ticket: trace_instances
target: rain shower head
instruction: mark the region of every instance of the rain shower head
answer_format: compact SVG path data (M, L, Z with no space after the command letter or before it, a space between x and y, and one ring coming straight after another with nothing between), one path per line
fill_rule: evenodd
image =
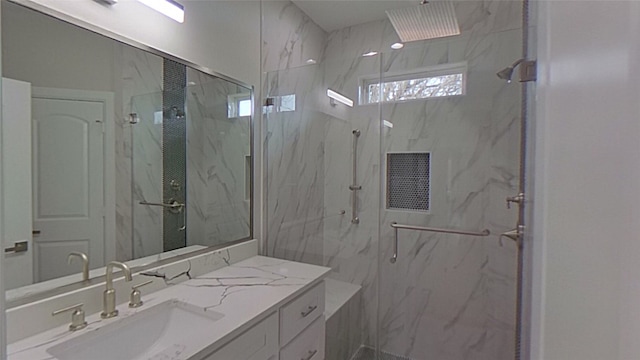
M452 1L444 0L438 0L436 1L422 1L420 5L386 11L388 17L399 37L402 42L425 40L456 35L460 35L460 30Z

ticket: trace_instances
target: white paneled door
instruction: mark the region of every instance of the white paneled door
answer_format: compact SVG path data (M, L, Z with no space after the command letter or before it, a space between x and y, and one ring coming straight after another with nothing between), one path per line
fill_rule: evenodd
M32 101L33 191L33 210L34 276L36 281L42 281L79 272L78 266L67 266L67 255L73 251L81 251L88 254L92 268L104 265L105 243L104 149L105 102L68 99L38 95L35 91Z
M28 242L28 251L4 253L4 268L5 272L4 283L5 289L11 289L31 284L33 280L32 248L31 244L32 212L31 195L32 191L31 178L31 145L28 140L31 136L31 83L2 78L2 136L1 161L4 191L2 231L0 235L2 239L0 243L4 249L13 248L16 242Z

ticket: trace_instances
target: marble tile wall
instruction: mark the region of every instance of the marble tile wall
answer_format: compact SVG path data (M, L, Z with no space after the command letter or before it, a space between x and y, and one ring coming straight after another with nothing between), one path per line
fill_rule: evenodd
M246 191L249 178L246 169L247 158L251 153L251 118L247 116L230 118L228 112L229 96L245 94L250 96L250 90L221 79L217 79L192 69L187 68L187 81L189 85L186 92L187 136L187 245L200 245L211 246L234 240L246 238L250 235L250 203Z
M415 359L507 359L513 356L515 309L515 244L499 245L498 234L515 226L517 211L505 209L505 198L517 193L519 137L519 86L501 81L494 74L520 57L520 4L514 1L456 2L456 11L463 34L455 37L407 44L402 51L391 51L388 46L399 39L386 19L327 33L322 60L317 65L296 67L284 60L266 75L266 92L269 96L295 92L306 98L294 113L268 114L266 122L268 243L270 255L331 266L332 278L362 285L363 309L363 343L373 346L376 341L376 318L380 316L379 342L383 351ZM468 69L466 96L378 105L331 106L324 92L328 87L358 102L360 80L384 73L400 72L465 61ZM428 151L432 153L432 210L428 213L384 210L384 153L400 151ZM474 230L489 228L493 234L485 238L400 231L400 250L398 263L390 264L393 235L389 222ZM360 129L357 161L359 181L363 188L358 194L360 224L352 225L350 193L353 129ZM274 25L279 18L264 16L265 31L282 31L280 39L288 39L308 23L302 14L297 26ZM265 43L263 64L274 64L269 54L286 54L287 44ZM369 51L383 52L379 56L367 58L360 56ZM392 121L394 128L380 127L380 119ZM376 301L380 282L380 304Z
M263 54L262 65L264 74L262 94L266 97L275 97L296 94L296 111L279 112L273 107L263 116L267 196L267 253L271 256L323 265L324 193L324 158L326 117L321 108L323 97L321 86L323 67L313 64L308 64L307 60L312 59L318 62L323 56L326 33L295 5L289 1L263 1Z
M507 359L513 356L515 300L515 249L511 242L499 247L498 234L516 225L516 210L506 210L504 199L517 192L519 121L519 87L508 85L495 76L496 64L518 58L520 31L516 29L486 34L480 37L466 35L428 47L427 51L413 49L383 57L383 69L392 71L437 64L440 58L451 62L468 61L467 93L463 97L383 105L382 117L394 123L394 128L385 130L383 138L383 151L430 151L432 155L432 207L429 214L392 211L382 211L380 245L381 313L380 345L384 351L414 359L428 358L459 359ZM489 228L493 234L487 238L415 232L399 230L400 246L398 263L392 264L388 261L392 252L393 230L389 227L392 221L408 224L474 230Z
M119 117L121 136L116 138L121 142L116 148L121 150L117 155L118 196L117 201L117 252L119 260L127 260L156 254L162 251L162 208L140 205L139 201L162 202L162 124L155 114L162 109L162 58L157 56L122 44L122 84L123 114ZM128 117L129 113L137 113L139 122L131 125Z

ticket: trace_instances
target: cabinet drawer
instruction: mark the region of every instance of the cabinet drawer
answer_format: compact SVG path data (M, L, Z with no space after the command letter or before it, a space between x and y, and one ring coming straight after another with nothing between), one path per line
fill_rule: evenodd
M275 313L270 316L245 332L215 352L205 357L204 360L260 360L277 359L278 349L278 318Z
M320 316L306 329L297 337L281 350L280 355L280 360L324 360L325 354L325 323L324 316Z
M280 345L284 346L317 318L324 313L325 307L325 298L324 281L319 284L291 302L282 307L280 311Z

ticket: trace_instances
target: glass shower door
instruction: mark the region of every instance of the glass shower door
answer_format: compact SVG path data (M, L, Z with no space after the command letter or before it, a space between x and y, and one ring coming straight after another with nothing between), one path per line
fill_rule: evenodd
M131 152L132 160L131 176L132 182L132 259L163 253L163 208L159 206L148 206L140 203L163 203L163 153L162 149L163 131L162 92L151 93L132 97L130 122L132 138Z
M510 241L500 245L499 234L509 230L516 224L517 210L506 209L505 198L517 192L519 161L519 86L508 84L495 76L501 65L517 58L521 43L519 29L496 32L484 29L458 36L407 45L404 49L382 54L382 81L364 89L367 101L381 104L382 139L381 158L381 199L379 269L379 358L423 360L438 359L512 359L514 352L516 246Z

